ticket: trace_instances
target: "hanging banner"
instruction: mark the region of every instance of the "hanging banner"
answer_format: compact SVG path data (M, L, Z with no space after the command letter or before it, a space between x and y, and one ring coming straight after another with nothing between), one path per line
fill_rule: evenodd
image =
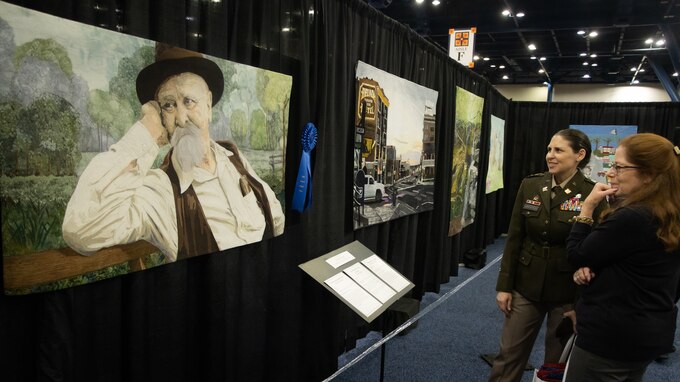
M470 68L474 68L474 43L476 31L475 27L468 29L449 29L450 40L449 43L449 56L458 62Z

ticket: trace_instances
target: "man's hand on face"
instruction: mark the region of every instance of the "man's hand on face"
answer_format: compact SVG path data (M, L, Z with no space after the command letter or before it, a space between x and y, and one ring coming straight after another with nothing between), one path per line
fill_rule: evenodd
M152 100L144 104L141 109L142 113L142 117L140 121L147 129L151 135L156 141L159 146L169 143L167 130L163 126L161 118L161 110L158 102Z

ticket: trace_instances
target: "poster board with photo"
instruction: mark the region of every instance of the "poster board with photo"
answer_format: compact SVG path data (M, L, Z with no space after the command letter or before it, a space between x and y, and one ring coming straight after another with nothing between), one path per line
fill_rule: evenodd
M473 223L475 215L479 168L479 156L484 99L460 87L456 87L456 107L450 195L450 207L448 236L452 236L461 232L463 228Z
M157 208L176 212L177 206L151 197L145 213L129 214L116 207L101 216L111 219L100 225L120 230L114 233L101 228L94 232L65 235L65 231L79 232L70 222L80 220L102 196L115 194L109 186L120 179L92 166L118 166L101 155L123 152L132 144L152 148L112 173L118 174L137 165L143 175L156 174L161 185L157 189L168 189L160 169L171 146L154 140L147 125L138 121L146 114L142 108L141 95L147 83L140 80L142 71L160 62L160 43L83 24L0 2L0 78L1 160L0 189L5 294L23 294L67 288L169 263L181 258L183 239L193 237L192 231L183 236L170 222L178 220L170 213L153 217L147 212ZM187 98L181 102L199 105L201 117L210 124L186 119L208 132L212 150L226 156L238 152L242 169L257 183L232 184L245 207L250 185L265 193L274 218L255 217L246 240L221 241L222 234L212 235L219 250L263 240L265 221L273 221L273 236L283 233L286 137L292 80L289 76L194 52L182 51L215 75L210 77L198 67L185 68L181 71L199 77L208 87L198 91L202 100ZM87 186L96 182L107 185L93 187L87 203L74 196L77 185ZM175 106L169 103L157 105L161 123L166 121ZM210 225L220 214L209 210L205 218ZM152 190L145 178L138 178L129 186L141 184ZM143 202L129 199L130 213ZM211 253L197 247L189 255ZM131 215L137 216L143 224L124 218ZM81 211L70 214L68 206L79 207ZM245 216L242 212L232 209L232 217ZM155 69L147 71L152 77L162 72ZM155 227L166 224L168 229L160 230ZM70 215L76 220L64 221Z
M592 152L590 160L583 170L584 175L597 182L608 183L606 174L614 160L614 154L620 140L630 135L636 134L638 127L634 125L570 125L569 127L573 129L577 129L583 132L589 137L592 148Z
M504 152L505 122L504 120L493 115L491 115L491 129L489 141L489 157L486 182L485 193L489 194L504 187L503 180Z
M351 190L353 201L353 226L354 230L432 209L435 180L435 137L437 92L401 78L359 61L356 72L356 95L354 165L353 169L354 183Z

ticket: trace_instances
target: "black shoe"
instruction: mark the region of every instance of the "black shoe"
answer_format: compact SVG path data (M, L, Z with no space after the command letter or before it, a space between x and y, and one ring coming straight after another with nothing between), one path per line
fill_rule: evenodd
M658 356L655 360L657 362L662 362L668 359L671 353L675 352L677 350L675 346L672 346L671 351L668 353L662 354Z
M666 353L661 355L660 355L654 360L657 362L663 362L669 358L670 353Z

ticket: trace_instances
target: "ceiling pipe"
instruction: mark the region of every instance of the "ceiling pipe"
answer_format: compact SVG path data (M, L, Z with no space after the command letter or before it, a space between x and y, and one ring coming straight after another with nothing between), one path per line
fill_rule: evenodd
M619 38L617 46L615 50L615 55L618 56L621 54L621 50L624 38L625 32L625 27L621 27L621 30L619 34Z
M661 65L660 66L654 57L648 57L648 60L656 75L659 80L667 92L672 102L680 102L680 97L672 82L670 78L666 72Z
M556 48L559 57L562 57L562 53L558 42L556 36L555 31L551 29L550 32Z
M680 42L676 33L680 33L680 26L668 24L664 24L660 26L662 31L664 35L666 49L670 57L673 67L676 72L680 73Z
M574 30L574 27L524 27L514 27L516 28L500 26L495 28L491 27L487 27L484 29L484 33L491 34L516 33L530 32L530 33L554 31L570 31ZM618 25L616 26L593 26L588 29L596 30L603 32L611 29L626 28L623 26ZM652 24L647 23L643 24L636 24L635 27L659 26L656 24ZM432 37L449 37L448 32L445 34L433 34ZM407 24L409 20L403 19L407 21L401 21Z
M635 81L638 74L644 62L647 58L646 56L643 56L639 64L636 69L634 74L631 80L630 85L636 84L635 83Z

